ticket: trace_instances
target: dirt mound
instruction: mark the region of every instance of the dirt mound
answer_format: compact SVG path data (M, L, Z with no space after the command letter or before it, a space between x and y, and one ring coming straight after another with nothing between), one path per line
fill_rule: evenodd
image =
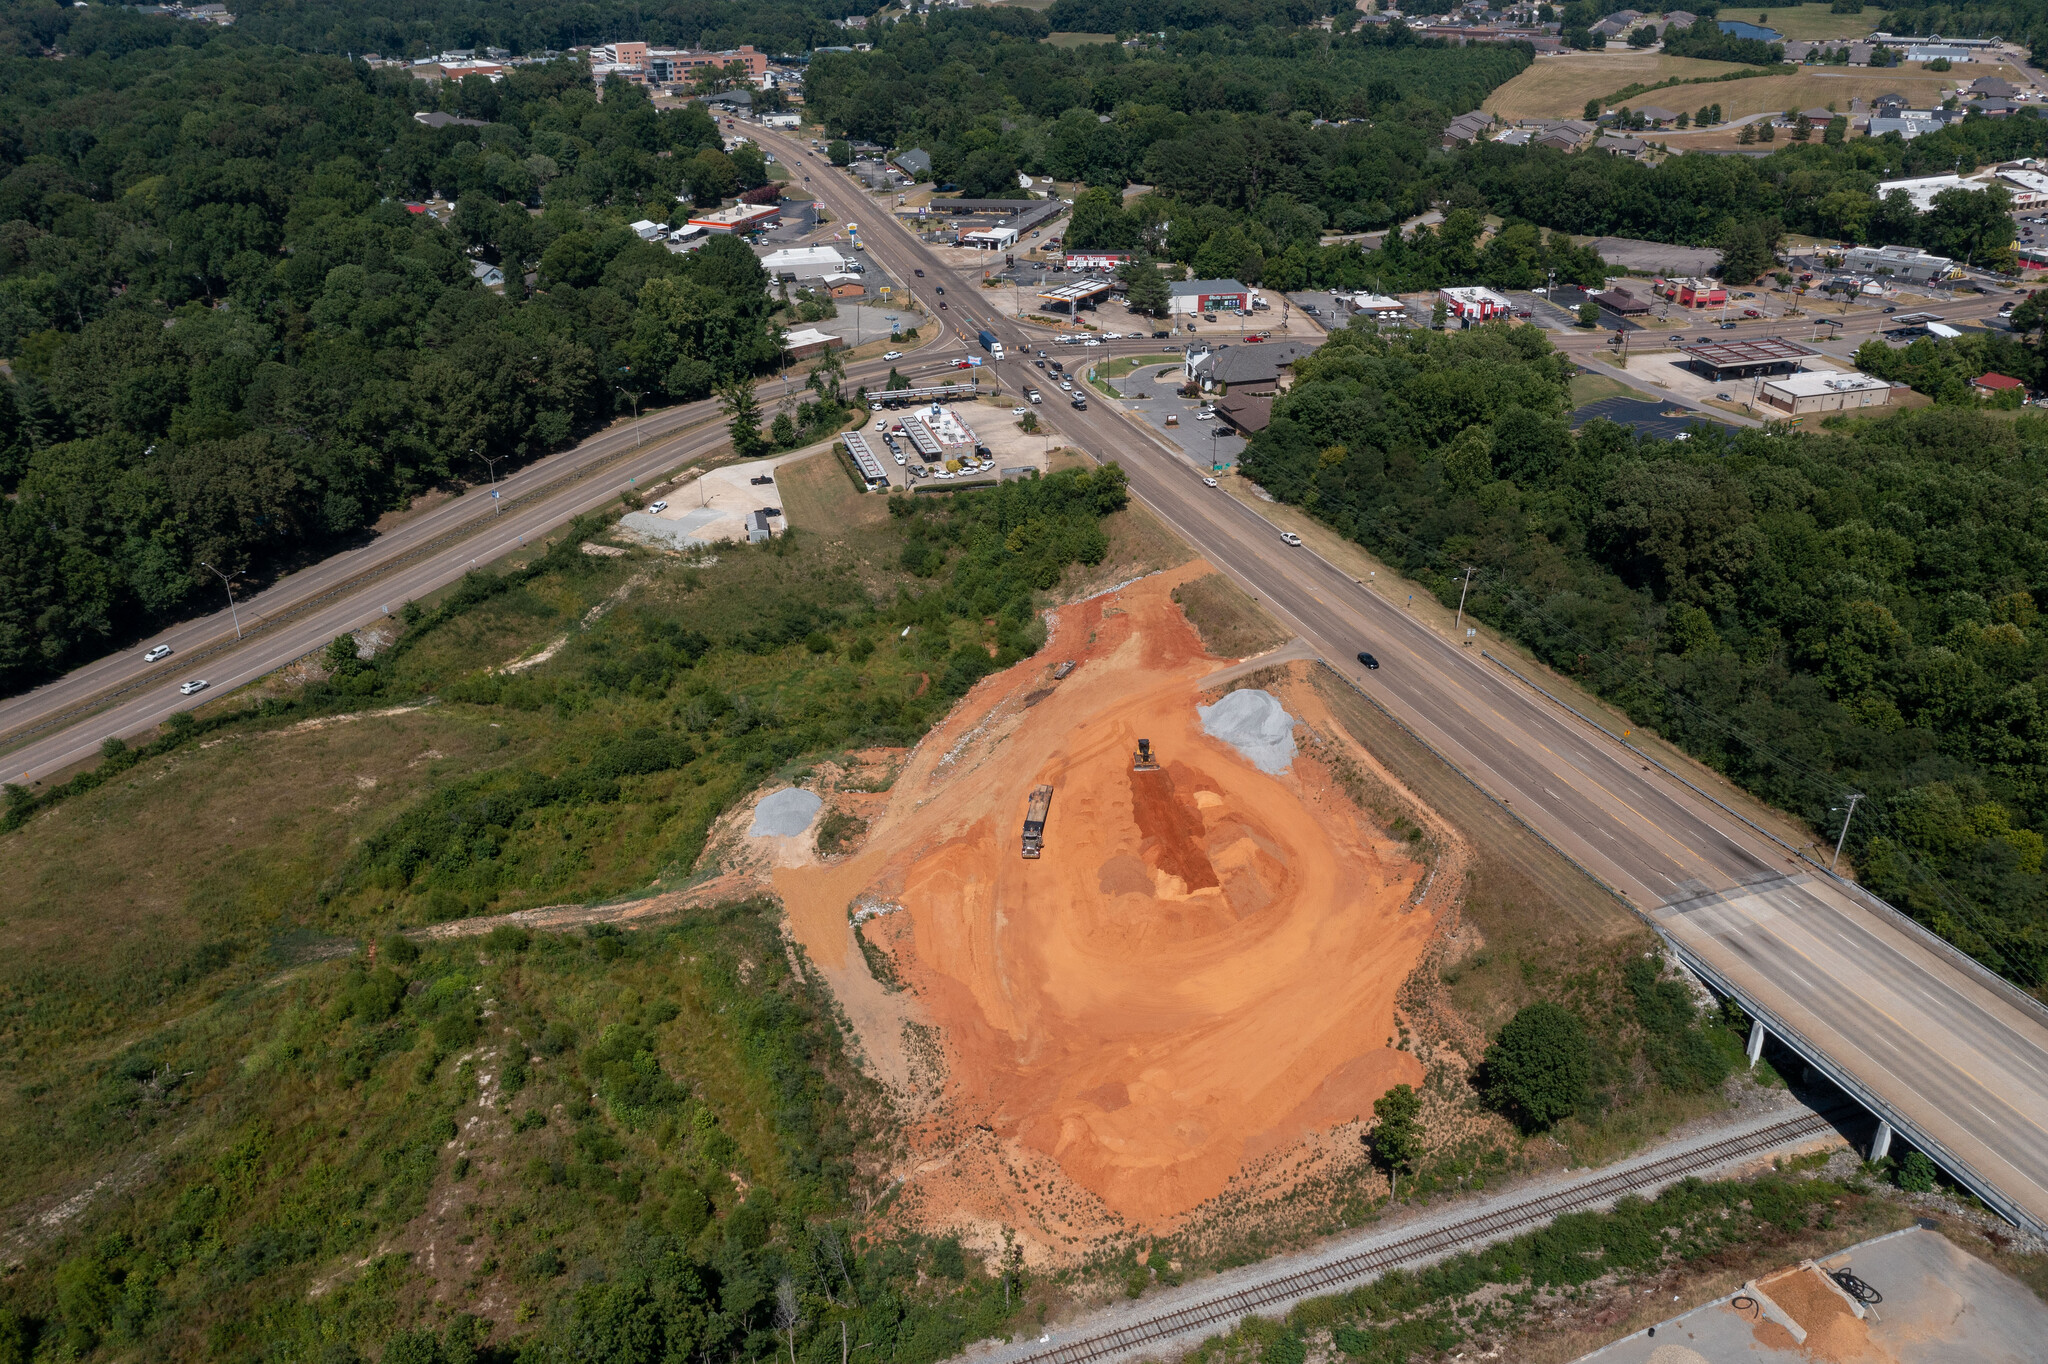
M1058 612L1050 658L1077 658L1075 673L1049 690L1047 665L1029 662L987 681L911 756L863 850L839 865L783 868L775 876L800 940L842 995L870 1053L895 1045L892 1029L933 1029L945 1056L942 1097L917 1126L902 1204L927 1223L1021 1222L1045 1244L1078 1241L1110 1228L1159 1230L1220 1194L1246 1166L1358 1118L1390 1084L1422 1078L1414 1056L1391 1048L1397 990L1426 949L1434 920L1406 905L1423 870L1395 838L1372 826L1311 759L1269 774L1201 726L1201 679L1216 669L1168 595L1199 563ZM1028 793L1041 782L1055 788L1042 860L1022 859L1018 839ZM905 991L882 998L863 958L883 952ZM902 909L851 928L847 905L857 898ZM1138 737L1151 738L1161 769L1131 770Z

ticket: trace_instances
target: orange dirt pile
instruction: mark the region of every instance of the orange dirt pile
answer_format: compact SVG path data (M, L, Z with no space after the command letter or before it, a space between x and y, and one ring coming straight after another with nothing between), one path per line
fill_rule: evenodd
M1817 1270L1802 1266L1758 1280L1756 1285L1808 1333L1799 1348L1805 1357L1831 1364L1879 1364L1894 1357L1870 1340L1866 1323L1856 1316L1846 1300L1824 1281Z
M1430 940L1433 916L1405 908L1422 870L1351 804L1306 754L1286 773L1269 777L1198 725L1201 678L1218 670L1168 594L1179 581L1209 571L1199 562L1059 611L1052 642L1039 658L987 680L913 753L861 851L835 865L778 869L774 877L800 941L835 984L871 990L849 932L848 902L898 904L902 911L868 923L869 942L887 945L912 996L900 996L904 1028L931 1024L943 1039L947 1075L942 1104L914 1134L908 1178L964 1217L1085 1230L1076 1203L1097 1210L1099 1226L1157 1229L1218 1195L1242 1168L1364 1114L1389 1085L1422 1080L1413 1055L1391 1049L1396 994ZM1031 789L1042 782L1055 788L1041 861L1020 857L1021 818ZM1132 772L1137 738L1152 739L1162 770ZM864 1034L887 1026L867 1005L848 1011ZM1070 657L1078 667L1047 693L1050 666ZM870 1055L890 1050L895 1039L862 1036ZM980 1188L959 1173L973 1157Z

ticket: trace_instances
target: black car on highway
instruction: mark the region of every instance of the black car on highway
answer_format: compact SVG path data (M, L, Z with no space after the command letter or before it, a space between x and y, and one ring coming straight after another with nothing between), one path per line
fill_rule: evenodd
M1378 670L1380 665L1374 655L1368 652L1359 652L1356 657L1359 663L1369 670Z

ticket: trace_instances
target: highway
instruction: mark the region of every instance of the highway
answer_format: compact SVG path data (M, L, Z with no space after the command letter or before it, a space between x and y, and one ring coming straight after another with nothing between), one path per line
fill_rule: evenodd
M2048 1229L2048 1011L1827 875L1473 650L1459 646L1311 552L1282 544L1275 527L1240 501L1203 484L1200 469L1098 395L1085 412L1056 408L1044 414L1066 441L1127 470L1134 495L1486 792L1637 909L1696 967L1730 989L1818 1067L2015 1220ZM794 165L816 168L812 185L838 215L861 222L868 251L919 294L955 278L866 193L793 140L761 132L761 139ZM1046 339L985 307L972 287L949 291L947 319L966 334L985 326L1020 356ZM1374 652L1383 666L1369 673L1352 660L1360 649Z
M565 451L535 461L498 481L496 501L482 486L400 522L394 529L288 575L220 610L179 624L0 704L0 771L9 782L38 782L94 758L105 738L144 736L175 712L197 708L319 649L339 634L374 624L405 601L420 598L569 521L704 456L721 454L729 442L717 403L708 400L648 414L635 423L618 423ZM896 365L907 374L933 377L953 367L932 339ZM848 365L846 386L879 385L892 366L872 359ZM783 380L771 377L758 386L764 407L772 410L783 394ZM209 681L208 689L188 699L179 684L195 677ZM175 651L157 664L144 663L143 654L161 644Z
M1067 442L1128 470L1133 494L1469 778L1653 922L1694 968L1734 992L1781 1037L2013 1219L2048 1229L2048 1012L1789 852L1472 650L1461 648L1306 549L1290 548L1255 510L1202 483L1199 468L1099 395L1087 410L1039 409ZM172 713L209 699L180 697L177 682L205 675L215 696L257 679L518 546L726 444L715 407L705 402L650 415L635 427L617 427L502 480L500 503L473 493L411 518L390 533L282 579L244 604L241 642L226 612L191 621L0 706L0 744L13 744L4 770L38 779L89 759L107 735L144 735ZM928 338L915 359L927 370L985 325L1020 357L1050 338L988 309L972 281L947 269L848 177L790 138L749 130L802 174L842 221L861 221L867 250L955 336ZM160 640L179 650L161 666L142 665L139 654ZM849 366L850 383L880 378L886 363ZM1350 661L1359 649L1371 649L1385 666L1370 674ZM1093 359L1157 344L1138 341L1083 353ZM1017 388L1014 362L998 378Z

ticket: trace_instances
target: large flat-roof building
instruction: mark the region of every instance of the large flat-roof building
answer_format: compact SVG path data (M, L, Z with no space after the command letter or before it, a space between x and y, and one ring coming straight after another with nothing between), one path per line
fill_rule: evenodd
M819 279L843 273L847 263L839 252L828 246L812 246L777 250L761 258L761 265L772 279Z
M1903 246L1868 247L1859 245L1843 253L1844 268L1858 273L1891 278L1911 282L1925 282L1946 278L1954 269L1954 260Z
M1886 381L1860 373L1809 371L1764 381L1757 396L1760 403L1790 415L1888 406L1893 386Z
M1169 284L1170 311L1178 316L1207 312L1214 309L1244 309L1249 307L1250 293L1246 286L1234 279L1176 281Z
M778 205L755 205L742 203L710 213L694 215L688 220L689 225L700 227L711 233L744 233L764 228L779 218L780 210Z

